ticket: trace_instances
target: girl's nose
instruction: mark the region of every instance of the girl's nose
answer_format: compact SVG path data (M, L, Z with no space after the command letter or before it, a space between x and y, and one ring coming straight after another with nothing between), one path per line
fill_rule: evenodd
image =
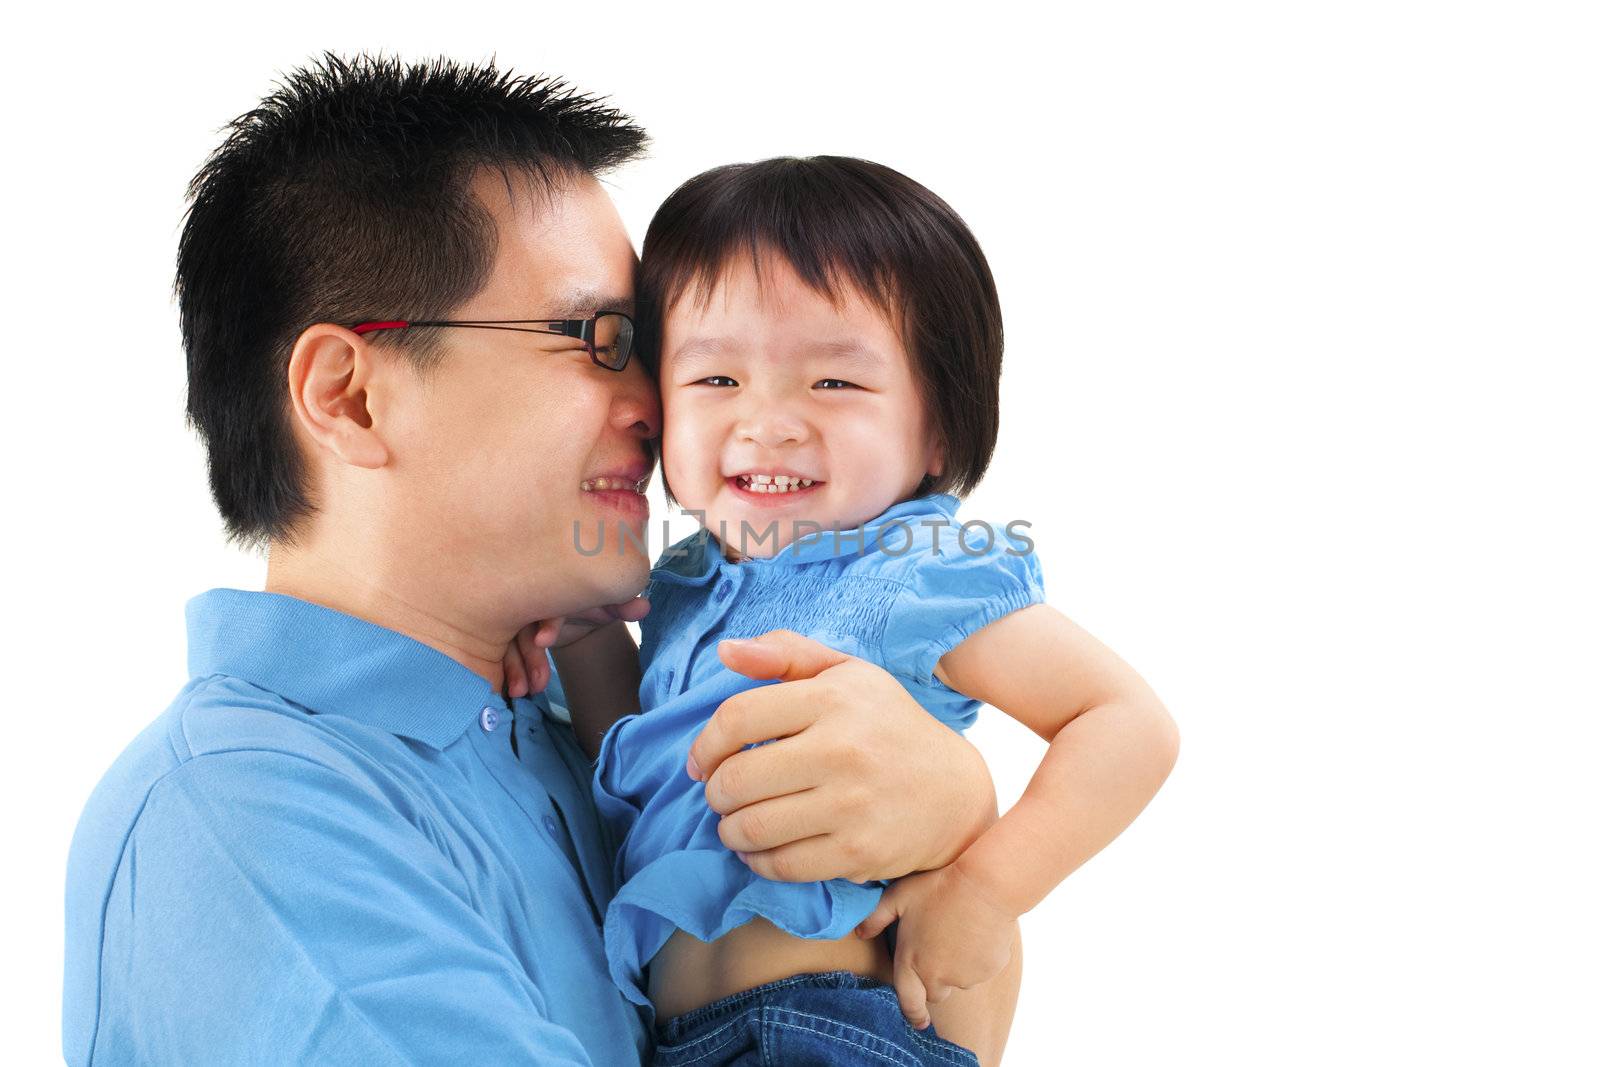
M803 442L808 434L804 421L782 407L774 405L764 405L748 412L738 425L737 432L740 438L765 448L775 448L783 445Z

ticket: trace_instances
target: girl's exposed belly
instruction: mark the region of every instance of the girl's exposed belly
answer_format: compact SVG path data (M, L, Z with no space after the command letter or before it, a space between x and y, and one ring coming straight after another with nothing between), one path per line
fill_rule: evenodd
M805 939L789 935L765 919L757 918L710 943L704 942L681 930L676 930L648 967L648 993L660 1022L745 990L797 974L844 970L893 984L892 958L882 935L869 941L850 935L836 941Z

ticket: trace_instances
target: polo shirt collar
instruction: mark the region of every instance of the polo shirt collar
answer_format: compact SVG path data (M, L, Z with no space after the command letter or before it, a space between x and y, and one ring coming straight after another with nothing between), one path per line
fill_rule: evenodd
M881 539L894 546L900 545L908 534L887 527L899 523L914 529L918 522L929 519L952 520L960 503L960 499L950 494L929 494L898 503L859 527L844 531L825 530L798 538L772 557L733 562L723 556L717 539L706 529L701 529L670 550L674 557L658 566L654 576L687 585L703 585L725 569L743 566L786 566L867 553L877 548Z
M318 713L338 714L440 750L458 739L485 707L504 708L504 701L487 680L440 651L390 629L323 606L283 594L215 588L190 600L186 607L189 670L192 678L220 674L239 678Z

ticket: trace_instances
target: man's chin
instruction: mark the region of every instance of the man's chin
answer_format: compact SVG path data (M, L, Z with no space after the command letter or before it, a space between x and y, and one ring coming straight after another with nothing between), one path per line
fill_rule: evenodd
M649 580L650 561L638 551L630 550L622 555L607 555L585 560L585 584L596 590L597 604L612 604L627 601L642 593Z
M611 521L601 527L574 525L573 534L560 563L561 575L550 574L546 579L547 599L551 601L580 602L587 607L625 602L640 594L647 584L651 565L650 548L645 530L620 530L617 522ZM550 582L561 582L560 590L547 588Z

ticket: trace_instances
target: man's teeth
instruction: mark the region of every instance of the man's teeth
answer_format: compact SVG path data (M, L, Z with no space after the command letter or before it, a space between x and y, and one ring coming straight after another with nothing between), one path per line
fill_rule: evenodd
M582 491L626 490L643 494L645 487L645 481L631 481L624 479L602 477L581 482L580 486Z
M738 485L748 491L760 493L789 493L814 485L814 480L795 476L781 475L754 474L738 476Z

